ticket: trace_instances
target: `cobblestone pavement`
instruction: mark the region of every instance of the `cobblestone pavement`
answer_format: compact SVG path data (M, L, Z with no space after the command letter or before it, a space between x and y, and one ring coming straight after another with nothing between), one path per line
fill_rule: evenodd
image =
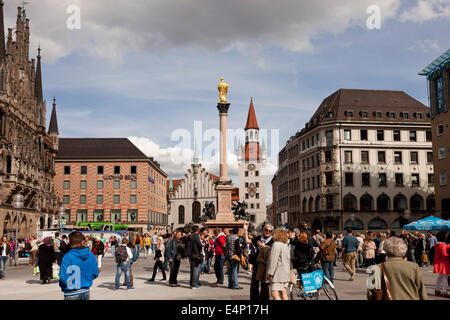
M178 278L180 287L168 287L168 281L160 281L162 274L158 272L155 283L146 282L151 277L154 261L151 257L145 258L141 256L133 265L134 285L136 290L125 290L125 286L120 291L113 291L116 268L113 260L110 256L104 258L102 271L91 289L91 299L96 300L134 299L141 300L153 300L157 299L166 300L188 299L197 300L211 299L232 300L249 300L250 276L241 269L239 275L239 283L243 290L232 290L225 287L217 287L215 283L216 279L214 274L203 274L200 279L203 288L196 290L189 289L189 265L187 261L183 261ZM40 285L39 276L33 276L33 267L24 264L17 267L13 266L7 266L6 273L6 280L0 281L0 300L34 299L43 300L62 300L63 296L56 279L49 285ZM364 269L358 269L355 281L348 281L349 276L342 266L342 261L338 261L338 265L335 269L335 285L340 300L366 300L366 285L367 275ZM434 286L436 277L432 272L432 267L426 267L421 269L430 300L448 300L434 295ZM328 299L323 294L319 299ZM225 285L227 282L227 276L225 276Z

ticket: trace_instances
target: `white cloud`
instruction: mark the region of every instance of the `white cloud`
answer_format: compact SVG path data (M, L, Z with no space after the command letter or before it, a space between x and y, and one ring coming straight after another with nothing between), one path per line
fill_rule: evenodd
M441 48L438 40L434 40L429 39L422 41L415 41L413 45L408 48L408 50L418 52L424 53L428 53L431 51L440 52Z
M403 13L399 17L401 22L406 22L408 21L416 23L422 23L431 20L439 18L450 18L450 0L419 0L416 5L411 8Z
M186 49L199 47L215 51L235 48L244 53L250 51L254 48L276 46L292 51L314 51L313 41L323 33L338 34L355 25L365 26L367 17L366 8L375 2L380 7L384 20L395 16L400 0L343 0L337 1L321 0L309 1L287 0L232 0L222 1L200 0L135 0L131 1L83 0L41 0L27 5L27 13L31 20L32 44L34 50L40 41L46 53L47 61L53 61L74 51L92 56L104 58L116 63L120 63L125 53L137 51L162 54L173 48L182 48ZM77 4L81 10L81 30L69 30L66 26L66 22L70 15L66 13L67 6ZM13 27L16 14L16 6L6 3L7 25ZM257 59L257 64L264 65L264 61Z

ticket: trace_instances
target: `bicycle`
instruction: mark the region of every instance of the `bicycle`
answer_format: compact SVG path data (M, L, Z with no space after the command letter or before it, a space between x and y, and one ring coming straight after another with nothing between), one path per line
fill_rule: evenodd
M331 300L338 300L338 296L336 292L335 288L333 284L323 273L320 264L314 263L309 263L305 268L301 268L297 270L297 282L294 284L290 284L289 289L290 296L291 300L296 300L300 299L307 300L318 300L320 295L320 291L322 288L327 297ZM305 292L305 289L303 285L302 274L310 274L319 270L320 272L315 273L322 277L321 285L318 289Z

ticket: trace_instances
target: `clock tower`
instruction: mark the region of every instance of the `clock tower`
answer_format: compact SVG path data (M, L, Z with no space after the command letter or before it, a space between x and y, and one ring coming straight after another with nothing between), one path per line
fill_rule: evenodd
M239 195L240 201L245 201L248 205L247 210L250 216L250 221L255 225L256 230L260 230L266 219L266 204L265 193L266 189L265 182L265 177L262 172L265 165L266 155L264 141L260 149L259 130L253 103L253 99L251 99L245 130L245 145L239 144L237 152L239 177Z

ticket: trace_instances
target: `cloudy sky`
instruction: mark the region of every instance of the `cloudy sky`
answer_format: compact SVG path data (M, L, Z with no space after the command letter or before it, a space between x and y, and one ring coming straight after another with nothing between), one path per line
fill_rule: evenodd
M31 27L31 51L35 52L38 45L42 46L44 87L49 113L51 97L57 97L59 126L62 137L130 137L144 152L160 161L164 170L174 178L182 176L188 164L175 161L173 155L194 148L194 121L201 121L203 135L196 135L204 153L207 143L207 131L218 127L217 86L221 75L230 85L228 98L231 103L228 128L237 129L245 126L250 97L254 95L254 103L260 128L267 130L268 164L268 181L276 168L276 155L287 139L304 126L324 98L340 88L381 89L402 90L427 105L425 79L416 73L450 47L450 0L228 0L224 1L212 0L30 0L26 7ZM14 27L19 0L7 0L5 6L6 28ZM374 5L380 9L381 29L368 29L367 20L372 20ZM206 165L213 173L218 174L214 159L204 154ZM74 9L79 8L81 25L79 29L67 28L77 21ZM237 182L237 168L233 164L230 170L233 181ZM188 142L180 140L180 132L189 133ZM230 159L235 163L234 149L230 147ZM268 199L272 196L268 182Z

